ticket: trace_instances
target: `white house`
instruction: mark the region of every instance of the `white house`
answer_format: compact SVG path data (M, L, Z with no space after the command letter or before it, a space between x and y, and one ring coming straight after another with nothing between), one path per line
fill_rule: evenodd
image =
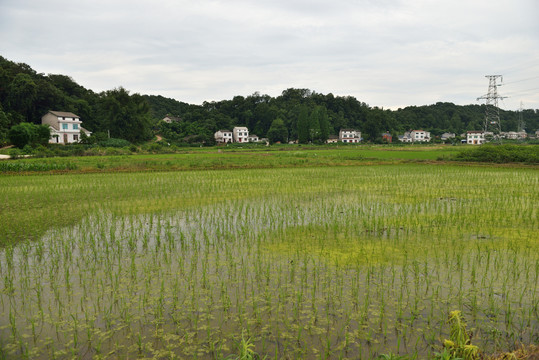
M250 134L249 136L248 134L248 142L259 142L259 138L258 136L254 134Z
M243 143L244 143L248 142L249 134L247 127L234 127L233 130L233 136L234 142Z
M344 143L359 143L361 140L361 132L357 130L351 129L341 129L339 133L339 141L343 142Z
M181 118L177 117L168 114L161 120L166 123L179 122L181 121Z
M521 140L527 138L527 133L524 131L517 132L511 131L507 132L501 132L502 139L503 138L515 140Z
M485 133L482 131L467 131L466 138L468 139L466 140L467 144L478 145L485 143Z
M399 141L404 142L410 143L411 142L429 142L430 140L430 132L422 130L411 130L413 131L408 131L403 134L405 135L400 135L399 137Z
M411 133L412 132L408 131L404 133L404 135L398 135L399 141L407 143L412 142L413 142L413 137L412 139Z
M70 112L50 111L42 117L42 125L49 125L51 129L51 137L48 143L62 143L60 144L74 143L80 141L80 135L82 130L88 137L92 134L81 126L82 122L79 116Z
M336 135L329 135L328 139L326 141L327 144L333 143L337 143L339 141L339 137Z
M450 133L446 132L441 135L441 139L442 141L446 141L452 138L455 138L456 137L455 133Z
M218 143L229 143L233 142L233 132L229 130L218 130L214 135L215 141Z
M410 133L410 135L412 139L413 142L426 142L430 141L430 132L422 130L412 130Z

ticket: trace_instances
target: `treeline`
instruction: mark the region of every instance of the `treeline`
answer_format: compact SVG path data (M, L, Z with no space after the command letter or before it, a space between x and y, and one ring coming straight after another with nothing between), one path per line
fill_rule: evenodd
M274 120L284 123L290 139L299 139L300 142L324 140L330 135L337 135L340 129L345 128L359 129L366 140L376 142L382 141L382 132L390 131L394 138L408 130L421 129L430 131L434 137L450 131L458 135L469 130L479 130L483 128L485 105L471 105L461 106L450 103L439 103L423 106L412 106L396 110L390 110L373 107L350 96L335 96L331 94L322 94L306 89L289 88L283 91L281 95L276 97L255 93L247 97L237 96L232 99L215 102L205 102L200 106L190 105L160 96L145 96L149 103L154 117L163 118L167 113L182 119L177 123L162 125L162 132L169 137L175 134L180 138L194 134L199 134L210 141L213 133L219 129L230 129L235 126L247 126L251 132L261 137L267 137ZM500 110L502 131L517 131L519 116L523 117L529 133L539 128L539 110L509 111Z
M215 102L205 102L201 105L194 105L161 96L130 94L128 90L120 88L98 93L85 88L66 75L36 73L28 64L12 62L0 56L0 144L7 143L9 128L23 122L39 124L43 115L49 110L68 111L80 115L84 127L93 132L95 137L103 139L108 137L124 139L133 143L140 143L152 138L155 133L160 133L169 143L181 143L190 142L214 144L213 133L220 129L230 129L236 126L247 126L252 134L278 141L294 140L298 139L302 142L321 142L345 128L359 129L366 141L379 142L383 132L389 131L395 136L411 129L424 129L436 136L446 132L462 133L468 130L482 129L485 110L485 105L458 106L451 103L441 103L425 106L413 106L395 110L389 110L371 106L351 96L335 96L331 94L321 94L308 89L287 88L277 97L257 93L247 96L236 96L232 99ZM528 131L532 132L539 128L539 110L509 111L501 110L502 131L516 131L519 117L523 116ZM181 119L168 125L159 121L168 114Z

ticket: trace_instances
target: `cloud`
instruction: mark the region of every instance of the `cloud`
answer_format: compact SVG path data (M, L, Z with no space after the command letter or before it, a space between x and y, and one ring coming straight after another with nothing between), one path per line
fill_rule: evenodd
M68 74L82 85L99 92L121 85L134 92L162 95L193 103L231 98L235 95L248 95L257 91L275 96L288 87L310 88L319 92L353 96L374 106L397 107L447 101L463 104L472 103L487 90L486 74L507 71L507 77L516 80L539 75L539 23L534 19L539 9L535 0L523 0L517 4L504 0L492 3L485 0L441 2L432 0L339 0L331 2L316 0L227 0L174 1L124 0L109 1L97 0L35 2L27 0L3 0L0 4L0 54L12 60L26 62L41 72ZM530 107L539 108L539 97L528 91L526 99ZM538 85L530 79L528 83L515 83L514 93ZM507 99L510 107L518 107L518 102Z

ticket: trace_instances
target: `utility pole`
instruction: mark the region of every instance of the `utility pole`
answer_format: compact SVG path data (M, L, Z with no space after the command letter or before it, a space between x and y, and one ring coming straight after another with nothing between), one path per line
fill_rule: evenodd
M496 82L499 77L500 81L504 81L502 75L485 75L489 80L489 84L488 93L485 95L477 98L477 100L486 100L486 111L483 129L486 141L494 141L501 142L501 129L499 112L498 99L507 98L498 95L497 90L497 86L502 86Z

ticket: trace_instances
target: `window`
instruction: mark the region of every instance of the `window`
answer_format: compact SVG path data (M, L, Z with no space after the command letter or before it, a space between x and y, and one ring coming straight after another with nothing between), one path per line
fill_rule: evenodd
M74 141L78 141L79 139L78 140L78 135L73 135L73 139Z
M68 124L62 124L62 129L64 130L68 130Z
M78 130L79 129L78 124L73 124L73 130Z

